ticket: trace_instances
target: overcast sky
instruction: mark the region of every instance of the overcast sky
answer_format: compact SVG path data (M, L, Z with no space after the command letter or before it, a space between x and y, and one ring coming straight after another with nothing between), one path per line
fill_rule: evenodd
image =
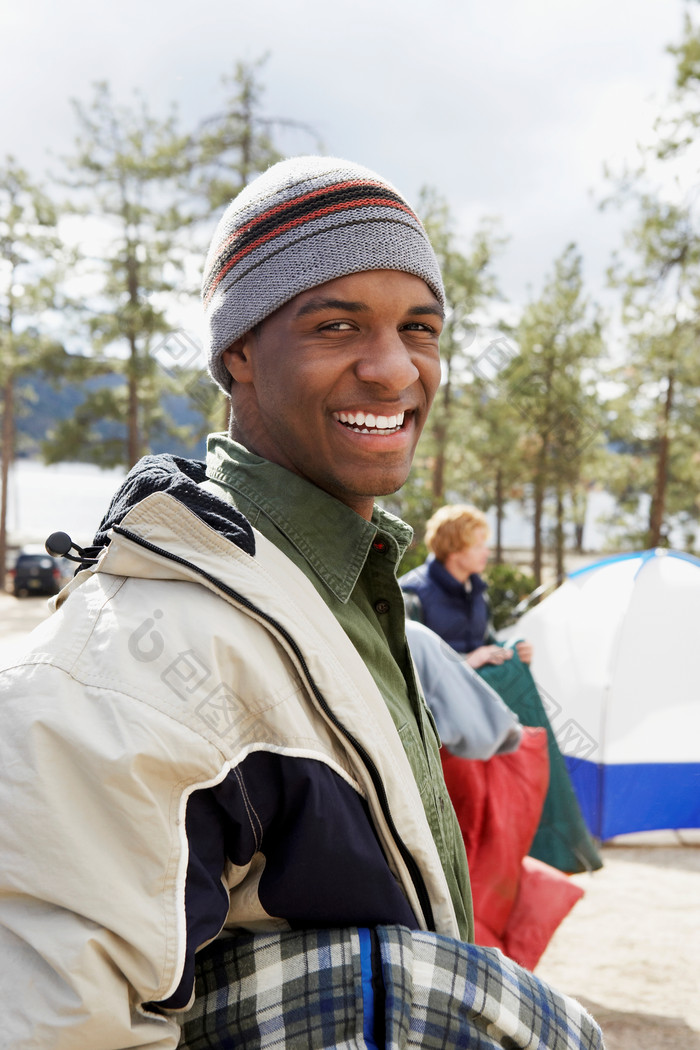
M8 152L38 176L48 167L47 151L69 152L75 128L69 98L89 99L93 80L108 79L119 101L128 101L131 89L140 88L158 113L176 100L186 123L214 111L222 99L218 81L237 59L253 60L267 51L265 108L268 114L296 118L319 130L326 152L354 159L380 172L414 201L422 184L432 184L448 198L466 241L481 215L499 215L510 242L496 269L505 295L517 303L540 287L555 258L572 239L580 245L590 286L597 289L619 235L619 217L598 211L592 195L604 193L603 165L634 157L635 142L649 137L652 122L672 87L673 61L664 48L681 37L684 0L356 0L352 3L214 0L203 3L180 0L0 0L1 155ZM307 151L312 143L300 136L281 144L294 152Z

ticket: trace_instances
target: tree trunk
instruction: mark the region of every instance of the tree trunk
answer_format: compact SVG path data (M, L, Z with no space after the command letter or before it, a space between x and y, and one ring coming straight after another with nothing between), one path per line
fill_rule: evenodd
M4 389L3 396L2 447L2 460L0 474L0 592L4 592L6 588L7 568L7 525L9 482L9 470L14 457L14 378L10 372L7 378Z
M452 400L451 359L447 358L446 363L446 378L441 390L441 406L434 406L433 413L434 422L433 433L436 448L435 461L432 482L432 507L433 511L444 503L445 495L445 472L448 425L451 409Z
M584 536L584 523L576 521L575 526L575 549L578 554L583 554L584 552L583 544Z
M241 158L240 166L241 170L241 177L243 184L247 185L253 173L253 121L251 89L248 85L244 90L242 101L242 121L243 127L240 146Z
M584 551L585 524L588 501L588 495L586 487L575 481L568 490L572 511L572 520L574 528L574 550L581 555Z
M432 509L435 510L444 503L444 483L445 467L444 428L440 425L435 428L434 433L437 446L432 477Z
M668 462L670 441L669 430L670 420L673 408L674 388L674 373L670 372L668 377L660 428L655 483L650 510L647 546L651 548L656 547L661 544L665 512L665 504L668 479Z
M544 497L544 493L540 478L536 478L535 482L533 499L534 503L533 524L533 575L537 586L541 586L542 578L543 546L542 543L542 524Z
M556 520L555 537L556 559L556 578L558 586L563 583L565 577L564 556L564 506L562 494L560 486L558 484L556 496Z
M547 440L543 440L542 446L538 454L533 489L534 512L533 517L533 573L538 587L542 582L543 556L543 542L542 535L545 491L546 469L548 454Z
M134 466L141 456L141 439L139 419L139 401L138 350L135 339L132 335L129 340L130 344L130 354L127 379L128 383L127 447L128 470Z
M126 266L127 286L130 309L128 329L129 359L128 365L127 450L127 466L130 470L139 459L142 453L139 404L140 384L142 378L139 358L135 320L139 304L139 265L136 255L135 240L131 236L129 230L130 215L125 192L124 195L123 215L125 223L127 246L127 257Z
M499 465L496 472L495 491L496 519L496 535L495 564L500 565L503 561L502 532L504 513L504 498L503 475L502 469Z

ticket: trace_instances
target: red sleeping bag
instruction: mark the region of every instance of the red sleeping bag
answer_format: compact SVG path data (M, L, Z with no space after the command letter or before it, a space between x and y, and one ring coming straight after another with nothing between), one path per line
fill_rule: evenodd
M443 746L441 753L445 781L462 831L469 863L475 918L475 939L478 944L496 946L521 965L533 970L557 927L583 893L565 874L527 855L538 825L549 780L548 742L545 728L526 728L517 751L481 761L457 758Z

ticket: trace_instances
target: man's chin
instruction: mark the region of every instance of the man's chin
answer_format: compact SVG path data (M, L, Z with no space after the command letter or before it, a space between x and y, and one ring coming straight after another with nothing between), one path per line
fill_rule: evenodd
M400 490L406 482L408 478L408 471L404 474L398 475L394 474L390 475L383 475L375 480L374 483L368 483L365 487L368 491L362 491L356 490L356 494L368 498L379 498L393 494Z
M350 506L354 506L359 503L370 502L395 493L400 490L407 480L408 473L399 475L395 474L363 479L358 482L356 478L350 483L342 484L337 482L333 485L320 485L331 495Z

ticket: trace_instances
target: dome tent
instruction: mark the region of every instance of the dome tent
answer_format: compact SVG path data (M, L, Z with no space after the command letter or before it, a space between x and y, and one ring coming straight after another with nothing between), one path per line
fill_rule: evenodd
M605 559L570 575L561 587L522 617L513 630L518 637L527 637L534 645L532 669L590 831L602 840L634 831L700 827L700 560L680 551L656 549Z

